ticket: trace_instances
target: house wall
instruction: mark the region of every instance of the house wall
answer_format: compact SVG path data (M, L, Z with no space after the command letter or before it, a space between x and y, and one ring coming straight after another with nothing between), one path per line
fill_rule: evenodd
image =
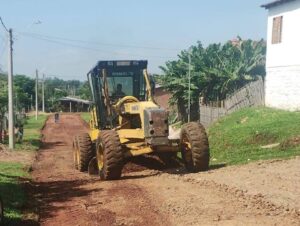
M296 1L283 4L269 9L268 24L268 30L267 34L268 38L267 42L268 46L267 51L267 61L266 65L267 73L265 86L266 100L266 105L272 107L289 110L300 110L300 35L300 31L299 27L300 19L300 1L296 0ZM282 38L282 42L278 44L272 44L272 38L273 18L278 16L283 16Z

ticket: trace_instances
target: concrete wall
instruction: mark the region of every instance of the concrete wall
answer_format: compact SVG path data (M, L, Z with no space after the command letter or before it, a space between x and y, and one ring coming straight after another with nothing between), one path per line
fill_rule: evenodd
M277 6L269 9L268 26L268 37L267 42L268 46L267 51L267 73L265 87L266 99L266 105L272 107L289 110L300 110L300 35L300 1L296 0L296 1ZM282 38L282 42L278 44L272 44L272 38L273 18L278 16L283 16Z

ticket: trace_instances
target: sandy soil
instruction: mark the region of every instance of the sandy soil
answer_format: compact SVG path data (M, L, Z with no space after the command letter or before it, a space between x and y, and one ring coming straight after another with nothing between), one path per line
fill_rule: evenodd
M214 169L207 172L195 174L186 174L183 168L171 169L164 169L158 164L147 163L153 167L145 170L145 160L142 167L126 167L122 180L112 182L100 181L98 177L91 177L84 173L80 173L73 169L73 160L71 147L73 135L80 132L88 131L84 123L78 115L62 115L60 123L55 124L53 118L49 118L43 132L43 146L33 167L33 188L32 193L38 202L40 217L39 221L41 225L145 225L300 225L300 158L283 161L271 161L255 163L246 165Z

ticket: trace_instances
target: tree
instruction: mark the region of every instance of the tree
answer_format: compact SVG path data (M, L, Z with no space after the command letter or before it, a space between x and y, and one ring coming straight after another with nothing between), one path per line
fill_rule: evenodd
M16 110L19 111L20 111L23 109L29 109L32 104L32 98L35 98L35 80L24 75L15 75L14 78L14 84L15 102Z
M5 75L1 74L0 75L0 117L6 112L8 104L8 100L7 79Z
M82 83L79 89L79 94L80 98L87 100L91 100L91 96L90 87L88 81L86 81Z
M191 53L191 63L192 67L191 74L191 116L192 120L198 120L199 104L199 96L201 96L205 102L225 99L227 95L229 95L249 82L253 81L265 76L265 57L266 45L264 41L243 40L239 38L234 42L228 42L224 44L211 44L205 48L199 41L196 46L190 46L190 51L185 50L180 53L177 60L173 61L168 61L165 66L160 67L163 73L159 80L165 89L169 91L173 94L169 104L173 105L177 105L179 120L186 121L187 117L186 111L188 100L188 57Z

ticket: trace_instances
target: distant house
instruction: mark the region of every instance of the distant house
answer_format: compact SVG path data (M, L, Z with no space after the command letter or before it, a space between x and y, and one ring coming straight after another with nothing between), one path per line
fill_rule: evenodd
M89 109L90 104L91 106L91 102L87 100L85 100L75 97L71 97L67 96L69 97L63 97L59 99L59 101L61 105L63 111L66 112L87 112Z
M300 19L300 0L277 0L261 6L268 10L267 55L266 69L267 71L265 86L265 101L267 106L294 111L296 110L300 110L300 31L299 27Z

